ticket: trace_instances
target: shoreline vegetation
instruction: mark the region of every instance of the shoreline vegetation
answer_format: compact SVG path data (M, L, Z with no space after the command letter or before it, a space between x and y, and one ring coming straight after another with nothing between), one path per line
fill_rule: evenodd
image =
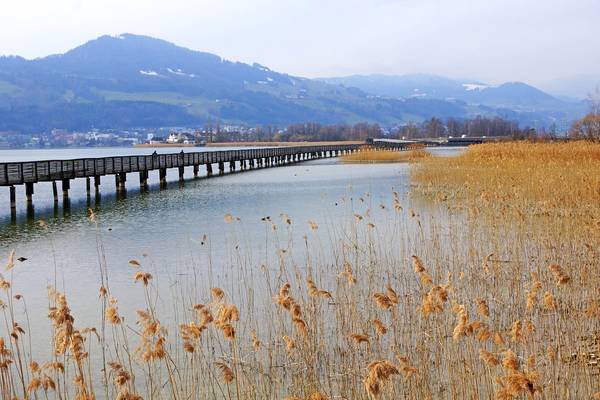
M356 164L392 163L405 162L411 163L420 161L426 158L431 157L431 153L425 150L423 146L411 145L407 151L393 151L374 149L343 155L339 158L343 163Z
M412 189L408 196L391 190L383 203L373 205L369 192L344 202L346 217L333 224L295 220L286 214L262 218L271 261L258 262L243 252L243 219L227 213L223 219L234 238L231 278L171 282L172 302L167 312L159 308L158 281L144 260L129 260L132 290L144 292L145 302L135 305L112 296L102 241L102 221L90 209L90 229L95 229L98 240L100 310L95 327L81 327L69 308L68 295L55 288L49 288L49 310L27 310L14 276L22 266L14 264L19 254L11 253L0 281L0 297L5 322L0 329L0 386L2 400L15 398L56 399L266 399L305 400L346 399L371 400L387 399L600 399L600 273L600 144L584 142L552 143L514 143L474 145L457 157L424 156L411 166ZM46 359L33 352L27 322L46 313L52 330ZM306 233L301 244L292 241L292 232ZM418 199L428 206L418 212L411 206ZM260 282L259 288L247 283ZM376 153L371 158L387 157Z

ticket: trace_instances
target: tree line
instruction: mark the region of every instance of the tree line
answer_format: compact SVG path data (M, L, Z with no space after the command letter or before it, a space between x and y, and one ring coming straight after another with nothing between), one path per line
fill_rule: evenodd
M530 128L525 128L521 129L516 122L506 120L498 117L492 118L478 116L472 119L466 119L462 120L453 118L449 118L445 121L435 117L418 124L414 123L398 127L391 132L392 137L408 139L425 138L454 137L480 137L484 136L491 137L517 137L528 136L532 133Z
M569 136L573 138L579 138L596 140L600 140L600 90L598 87L594 94L590 94L589 98L591 106L590 112L585 116L579 120L574 122L569 132Z
M460 120L461 119L450 118L445 121L438 118L432 118L420 123L413 123L392 128L388 130L384 130L377 124L362 123L354 125L325 125L314 123L295 124L288 126L286 130L279 134L274 140L299 141L365 140L367 138L385 137L399 139L434 138L445 137L479 137L483 136L494 137L529 137L536 132L529 128L520 128L517 123L500 118L475 117L477 118Z

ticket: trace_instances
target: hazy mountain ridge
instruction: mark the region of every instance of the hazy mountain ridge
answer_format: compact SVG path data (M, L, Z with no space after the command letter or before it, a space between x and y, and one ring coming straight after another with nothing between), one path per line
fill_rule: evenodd
M414 97L444 99L457 99L472 104L499 107L506 107L524 111L554 110L568 107L568 103L537 88L522 82L509 82L498 85L493 85L474 80L458 80L434 75L418 74L409 74L407 75L357 75L345 77L324 78L318 79L324 82L357 88L373 94L395 98L409 98Z
M207 121L229 123L286 125L291 123L311 121L325 123L377 122L384 125L417 122L434 116L463 118L475 115L503 115L508 113L524 124L548 124L555 120L571 118L566 114L540 113L538 109L493 101L527 88L496 88L492 99L487 97L491 91L472 88L465 97L455 96L461 83L438 77L437 83L421 90L437 91L434 96L424 92L413 91L411 95L396 95L409 86L389 81L387 86L377 82L370 86L355 84L341 86L337 82L306 79L276 72L258 64L252 65L225 60L213 54L190 50L159 39L128 34L117 36L103 36L62 54L31 60L13 56L0 58L0 130L35 132L59 127L69 129L180 126L200 125ZM540 104L559 100L539 94L537 100ZM387 91L378 93L377 88L385 87ZM482 99L478 104L473 98Z

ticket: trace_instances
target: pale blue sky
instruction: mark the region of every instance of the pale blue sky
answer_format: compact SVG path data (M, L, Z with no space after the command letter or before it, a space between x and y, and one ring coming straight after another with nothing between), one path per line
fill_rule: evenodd
M194 49L211 52L232 60L261 63L275 70L308 77L374 73L397 74L419 72L483 80L493 83L518 80L539 84L556 78L577 75L597 75L600 70L600 0L415 0L215 0L1 0L0 25L0 54L16 54L31 58L64 51L103 34L133 33L154 36Z

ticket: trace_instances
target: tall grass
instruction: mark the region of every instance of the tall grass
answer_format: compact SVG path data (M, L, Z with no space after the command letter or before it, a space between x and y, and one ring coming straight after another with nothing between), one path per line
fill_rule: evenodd
M494 209L505 207L512 210L530 213L557 212L565 212L570 214L597 213L600 199L600 144L583 141L563 143L536 143L522 142L487 144L470 147L466 152L457 157L432 157L415 169L413 176L422 191L428 191L439 198L450 196L461 201L468 201L470 205L487 207Z
M233 238L230 272L214 281L212 276L178 280L169 285L173 294L169 305L162 308L160 286L144 260L130 260L131 289L142 292L145 300L138 305L113 297L103 256L102 229L97 229L100 265L98 302L104 305L96 327L81 327L69 307L68 295L49 289L50 356L42 361L32 349L28 327L29 311L41 319L43 310L27 310L13 277L15 253L10 255L0 285L5 324L0 336L0 386L2 398L237 399L586 399L599 395L600 296L598 203L593 190L578 187L584 176L590 186L597 173L596 147L581 143L559 145L518 143L505 148L488 145L473 147L458 158L428 158L414 170L415 189L410 198L392 191L379 205L369 193L340 200L346 217L329 221L298 221L283 213L280 218L263 217L267 256L259 262L244 247L244 220L227 213L223 221ZM103 223L91 215L91 230ZM568 154L580 155L581 162L571 162ZM124 318L135 310L135 320ZM546 181L564 183L546 187ZM218 245L203 237L207 246Z
M407 162L414 162L419 161L425 158L431 157L431 154L422 148L411 148L406 151L389 151L378 149L365 150L357 153L346 154L341 156L341 161L347 163L384 163Z

